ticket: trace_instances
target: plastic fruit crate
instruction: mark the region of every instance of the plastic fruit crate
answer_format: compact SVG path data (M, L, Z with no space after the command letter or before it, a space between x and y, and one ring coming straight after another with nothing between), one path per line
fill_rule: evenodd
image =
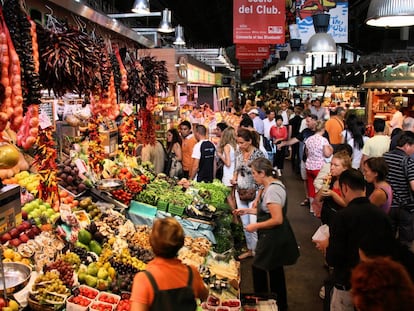
M89 306L93 300L81 295L78 296L81 297L90 303L87 303L89 304L85 306L78 304L74 303L73 300L75 297L76 296L71 296L67 299L66 304L66 311L82 311L87 310Z
M81 295L92 300L93 300L99 295L100 291L92 287L90 287L86 285L81 285L78 287L79 291L79 295ZM88 296L86 293L87 291L89 294Z
M182 216L184 212L185 208L186 207L176 206L178 205L169 204L168 207L168 212L171 214L179 216Z
M96 301L101 302L103 302L114 305L115 306L118 304L121 299L122 298L118 295L107 292L100 292L100 294L96 297Z
M157 203L157 208L159 211L163 211L166 212L168 209L169 204L168 202L160 201L160 199Z
M115 309L115 305L114 305L99 301L94 301L90 304L89 309L89 310L96 311L111 311Z

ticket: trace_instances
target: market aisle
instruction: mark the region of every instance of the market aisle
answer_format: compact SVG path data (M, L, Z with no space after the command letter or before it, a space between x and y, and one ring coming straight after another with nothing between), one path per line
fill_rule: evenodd
M284 173L282 179L287 188L288 194L288 217L296 236L300 249L301 255L296 265L285 268L288 291L288 295L289 311L301 311L305 310L318 311L323 309L323 305L322 301L319 297L319 291L324 279L327 277L327 270L325 269L322 255L314 246L311 240L311 237L320 224L319 220L311 215L306 207L300 206L300 202L304 199L304 195L303 182L296 177L291 170L291 162L286 160ZM241 262L241 293L253 293L251 270L251 264L252 260L248 259Z

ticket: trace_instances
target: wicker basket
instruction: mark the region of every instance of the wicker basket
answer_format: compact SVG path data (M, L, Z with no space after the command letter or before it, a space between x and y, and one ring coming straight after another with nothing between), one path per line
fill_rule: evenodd
M42 304L38 301L33 299L29 295L28 299L28 303L30 308L30 310L37 311L58 311L63 309L65 305L65 303L61 304Z

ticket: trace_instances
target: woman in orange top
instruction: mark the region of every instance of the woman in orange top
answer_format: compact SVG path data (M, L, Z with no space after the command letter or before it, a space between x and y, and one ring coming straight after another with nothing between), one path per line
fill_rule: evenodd
M150 237L150 241L155 257L148 265L145 272L137 273L134 278L130 300L131 304L131 310L138 311L151 311L168 310L162 307L163 304L170 306L169 310L179 311L186 310L196 310L197 306L194 298L206 299L208 295L208 291L197 269L193 266L184 265L177 257L178 250L184 245L184 233L183 229L176 219L170 217L155 220ZM151 279L155 282L158 290L155 294Z

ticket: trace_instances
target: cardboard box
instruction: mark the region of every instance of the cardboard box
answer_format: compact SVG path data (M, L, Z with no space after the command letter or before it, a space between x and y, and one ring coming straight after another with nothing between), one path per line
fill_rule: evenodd
M21 206L20 191L20 185L7 185L0 189L0 234L5 232L19 225L22 221Z
M103 146L106 154L109 155L113 155L117 152L118 146L118 130L116 129L110 129L112 130L104 131L100 132Z

